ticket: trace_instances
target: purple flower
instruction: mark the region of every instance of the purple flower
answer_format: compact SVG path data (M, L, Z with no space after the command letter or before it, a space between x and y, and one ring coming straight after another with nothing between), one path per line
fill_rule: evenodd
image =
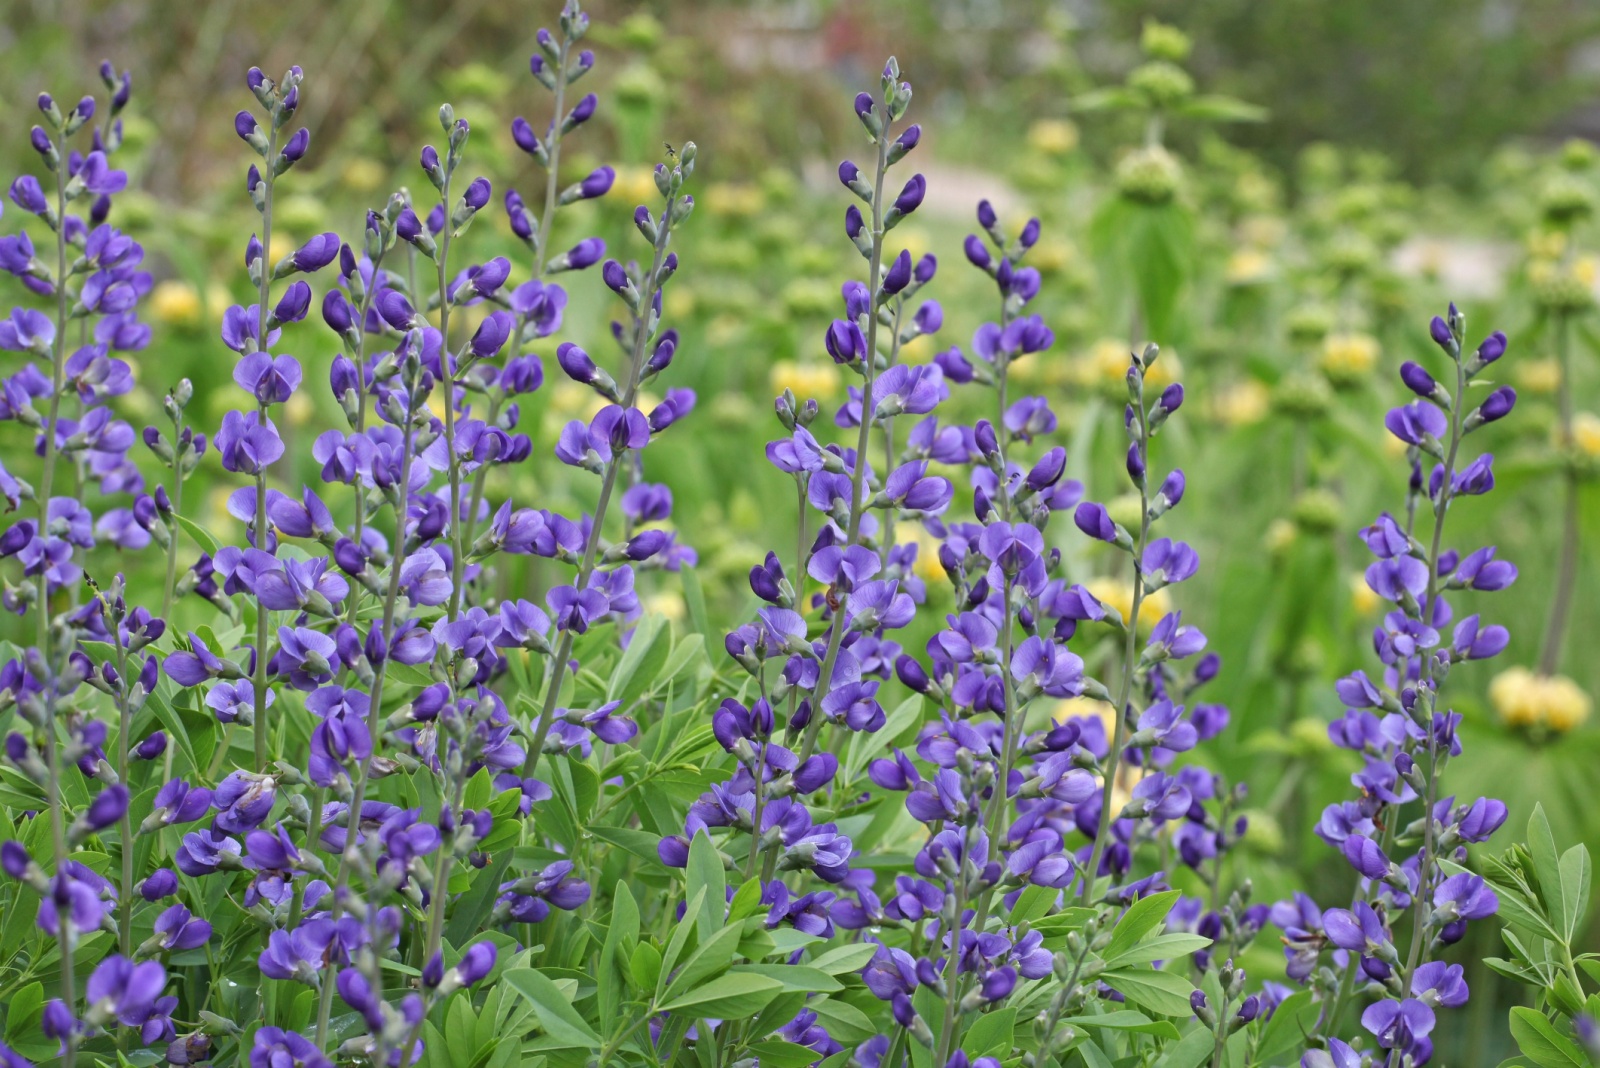
M1385 419L1385 425L1395 437L1410 445L1421 445L1427 440L1436 441L1448 431L1448 422L1444 414L1433 404L1420 400L1415 400L1405 405L1390 410Z
M207 921L196 919L188 909L180 904L170 907L161 913L154 924L155 940L163 951L180 951L199 947L208 941L212 932L212 925Z
M1435 1026L1435 1013L1424 1002L1415 998L1407 998L1402 1001L1384 1000L1376 1002L1364 1011L1361 1018L1362 1026L1375 1036L1379 1046L1384 1049L1398 1049L1404 1052L1413 1052L1418 1042L1425 1039Z
M254 1043L249 1056L249 1068L334 1068L333 1062L326 1057L312 1041L295 1032L275 1027L262 1027L255 1032Z
M84 989L88 1013L92 1018L114 1019L131 1026L142 1024L154 1009L166 980L165 970L159 962L152 961L136 964L121 955L112 955L101 962L91 974Z

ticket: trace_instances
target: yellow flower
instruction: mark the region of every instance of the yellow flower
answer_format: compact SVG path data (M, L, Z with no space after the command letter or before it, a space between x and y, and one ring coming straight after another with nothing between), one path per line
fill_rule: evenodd
M382 185L386 177L386 173L383 167L375 161L365 158L356 158L347 163L342 170L340 177L344 185L353 192L362 193L371 193Z
M643 603L647 613L661 616L673 622L681 621L686 615L686 607L682 594L674 590L662 590L648 596Z
M1270 554L1277 555L1288 549L1294 542L1298 535L1298 526L1291 520L1279 517L1270 523L1263 537L1263 546Z
M1088 351L1076 363L1078 379L1084 384L1098 389L1110 399L1126 400L1125 378L1130 364L1131 351L1126 342L1111 338L1102 338L1091 345ZM1146 388L1158 391L1181 376L1182 366L1173 350L1163 348L1157 361L1150 367L1146 376Z
M1075 251L1071 243L1064 241L1055 241L1045 240L1035 245L1028 253L1027 264L1045 273L1062 270L1075 259Z
M161 322L184 327L195 326L200 322L203 310L200 295L196 287L185 281L172 279L163 281L155 286L150 296L150 305L153 316Z
M1227 261L1224 271L1225 281L1232 286L1243 287L1256 285L1266 281L1270 273L1271 261L1261 250L1253 248L1242 248L1235 251Z
M640 166L626 166L616 168L616 174L613 188L615 197L623 202L630 203L646 202L659 196L651 168Z
M914 535L909 539L900 540L902 545L907 540L916 543L918 548L913 568L915 574L929 584L942 584L948 582L948 576L938 557L938 550L941 543L929 533L918 523L912 528Z
M930 250L931 242L929 236L925 231L915 228L907 228L899 232L900 239L914 264ZM884 262L889 264L890 258L886 253Z
M587 422L593 418L607 402L585 386L575 382L565 381L554 384L550 394L550 409L553 413L569 418L580 418Z
M1571 274L1580 284L1589 289L1593 289L1600 274L1600 263L1593 256L1583 256L1574 260L1571 266Z
M1046 119L1036 120L1028 129L1027 140L1030 147L1046 155L1061 156L1071 153L1079 144L1079 130L1075 123L1067 119Z
M297 390L289 398L284 407L284 416L287 423L291 426L299 427L308 424L315 413L315 404L310 398L309 392L304 390Z
M1100 720L1109 738L1115 727L1115 715L1112 703L1085 697L1077 697L1062 700L1056 703L1053 719L1060 724L1076 717L1086 717Z
M1560 231L1539 231L1531 234L1527 241L1527 249L1531 258L1539 260L1557 260L1566 250L1566 234Z
M1104 605L1117 611L1125 623L1131 614L1133 591L1130 580L1108 576L1101 576L1087 580L1083 584L1085 589ZM1171 611L1171 601L1166 590L1160 589L1145 595L1140 607L1139 630L1145 632L1153 628L1156 623Z
M1210 406L1213 417L1226 426L1233 427L1251 425L1261 421L1267 415L1270 405L1270 392L1264 384L1254 379L1245 379L1214 392L1210 401Z
M1554 394L1560 386L1561 370L1558 362L1552 359L1523 360L1515 366L1514 373L1519 388L1526 392L1536 394Z
M1592 710L1591 698L1571 679L1562 675L1545 676L1536 674L1523 667L1512 667L1500 673L1491 681L1488 691L1490 700L1502 722L1510 726L1538 728L1563 733L1586 721Z
M839 376L834 366L818 362L802 363L790 360L775 361L769 372L769 384L774 393L780 393L785 389L791 389L798 399L832 399L839 391Z
M746 183L718 182L707 186L704 195L706 209L715 215L739 219L752 217L760 212L764 205L764 197L760 188Z
M1572 429L1573 442L1582 453L1590 457L1600 456L1600 417L1590 411L1574 413Z
M1357 615L1365 617L1374 614L1383 603L1366 581L1364 574L1357 572L1348 577L1352 609Z
M1370 374L1376 364L1379 354L1379 346L1376 338L1364 333L1334 333L1324 339L1319 365L1333 383L1349 383L1360 379Z

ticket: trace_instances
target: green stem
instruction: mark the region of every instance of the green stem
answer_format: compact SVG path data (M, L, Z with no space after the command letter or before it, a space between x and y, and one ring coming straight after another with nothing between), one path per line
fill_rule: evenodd
M1140 534L1131 551L1134 585L1130 617L1126 622L1123 671L1117 703L1114 709L1115 725L1113 741L1107 760L1098 825L1088 866L1082 875L1081 903L1089 904L1112 818L1112 796L1127 736L1126 708L1131 694L1136 662L1138 621L1145 597L1145 588L1141 554L1149 535L1150 519L1147 480L1140 479L1141 520ZM1139 440L1140 458L1148 468L1149 425L1145 410L1142 385L1134 405L1140 429Z
M268 334L268 307L272 269L271 264L272 219L278 136L278 124L274 119L263 170L262 247L259 260L258 313L256 351L264 351ZM255 666L253 685L255 718L253 727L254 771L259 774L264 772L267 765L267 744L270 731L267 673L268 611L258 597L256 605ZM254 526L256 549L267 550L266 478L265 469L255 475L256 488ZM258 410L262 423L267 421L267 406L261 403Z
M1423 946L1430 895L1428 890L1430 869L1434 862L1435 838L1434 809L1439 771L1439 758L1435 733L1431 721L1423 726L1427 736L1428 767L1423 809L1424 841L1418 872L1418 890L1414 897L1412 938L1402 979L1402 989L1408 989ZM1466 404L1467 375L1459 354L1456 363L1456 389L1451 407L1451 434L1434 512L1434 527L1427 561L1428 582L1421 610L1424 619L1430 618L1438 594L1440 553L1446 516L1452 497L1452 481L1463 433L1463 414ZM1434 657L1431 651L1424 651L1421 666L1421 678L1425 687L1433 681Z
M344 891L348 886L357 846L360 819L370 778L371 758L358 768L351 801L346 817L346 837L330 906L332 919L337 922L343 911ZM400 583L400 575L405 559L405 527L409 489L409 482L403 478L399 482L400 501L395 508L396 538L381 624L384 641L391 639ZM388 661L386 657L377 667L369 703L367 729L375 748L380 737L382 706ZM324 983L320 996L315 1042L318 1049L325 1048L334 983ZM400 471L405 472L410 470L415 437L411 423L416 413L417 391L412 389L412 407L407 413ZM321 821L320 804L312 819ZM314 848L314 839L308 839L309 847Z
M863 359L863 410L858 433L855 468L852 474L852 504L845 545L854 545L859 539L863 516L866 458L870 444L871 418L867 407L876 374L878 319L877 295L881 282L884 239L886 233L883 214L884 182L888 166L888 152L891 141L886 128L878 140L878 153L872 203L872 239L868 291L869 306L865 353ZM845 632L845 606L841 603L837 611L817 683L818 695L827 692ZM824 716L819 706L813 709L799 756L802 764L814 754Z
M652 332L649 328L659 278L669 241L674 210L678 196L668 197L660 219L651 267L633 317L634 333L627 384L620 403L623 408L630 408L636 400L645 363L644 351ZM521 775L525 778L533 775L553 722L554 713L574 641L573 632L569 629L563 632L557 651L550 664L550 679ZM579 591L585 589L596 568L599 542L610 500L620 471L627 457L627 450L621 450L607 464L584 552L574 584Z

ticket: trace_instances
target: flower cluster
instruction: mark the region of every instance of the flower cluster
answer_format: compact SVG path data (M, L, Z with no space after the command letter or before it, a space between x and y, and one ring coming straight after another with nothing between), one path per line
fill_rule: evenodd
M672 529L673 496L645 450L696 409L694 391L660 386L685 340L665 316L698 150L669 148L631 222L649 252L631 261L594 236L555 241L564 208L611 193L613 168L563 175L563 146L601 107L575 87L596 67L586 15L568 0L553 30L539 30L529 72L552 99L546 122L512 121L508 141L544 173L539 192L501 192L512 255L477 256L469 232L497 191L468 167L473 129L445 103L436 140L416 156L431 195L395 191L347 238L332 230L282 249L282 189L312 152L298 117L307 73L250 71L233 130L255 156L243 186L260 222L242 248L253 301L223 310L218 334L238 391L214 408L180 380L142 436L153 488L128 456L135 434L112 406L137 387L130 356L151 339L134 310L150 284L139 245L106 221L127 176L112 168L131 80L103 67L111 104L41 101L33 142L55 187L19 177L10 198L56 239L53 264L24 231L0 239L0 263L31 295L0 327L0 347L20 353L0 413L37 433L38 489L0 465L0 492L19 517L0 537L5 603L37 633L0 665L7 805L0 814L4 949L22 973L4 1003L7 1068L49 1058L308 1068L521 1062L973 1068L1064 1063L1414 1065L1428 1061L1439 1009L1467 1001L1463 969L1443 956L1500 898L1465 863L1508 816L1498 800L1457 801L1439 788L1461 734L1440 690L1453 669L1504 650L1508 633L1446 603L1511 586L1518 571L1491 546L1457 553L1442 540L1452 505L1494 489L1493 457L1464 454L1464 438L1513 410L1509 387L1465 399L1507 347L1498 333L1469 353L1456 309L1432 327L1454 380L1408 362L1400 379L1417 397L1385 420L1412 465L1406 504L1364 530L1370 591L1391 606L1372 636L1381 671L1341 679L1332 743L1359 756L1358 797L1323 811L1316 831L1358 872L1350 907L1322 908L1310 894L1261 905L1238 862L1248 796L1206 759L1231 712L1208 698L1223 662L1173 602L1201 570L1201 552L1172 529L1189 484L1161 447L1190 411L1171 356L1153 344L1114 353L1117 411L1078 414L1120 428L1116 485L1069 466L1060 399L1026 391L1057 344L1040 306L1042 222L1007 225L987 200L961 249L995 309L966 344L943 343L937 260L894 246L896 227L922 209L929 182L902 169L924 138L896 60L853 102L871 157L840 164L845 236L862 259L817 347L850 382L836 411L785 389L765 459L794 486L794 558L770 551L747 575L753 603L710 659L694 552ZM1188 43L1157 26L1122 101L1147 117L1204 113L1179 66ZM565 337L563 274L591 269L619 303L611 361ZM595 403L548 437L524 417L546 373L542 352ZM1166 153L1152 148L1123 169L1121 199L1164 211L1179 192ZM1250 980L1239 964L1269 922L1282 929L1288 985ZM568 516L520 495L537 464L593 507ZM224 484L228 530L208 531L185 487L200 470ZM641 590L682 580L694 632L645 613ZM141 591L102 561L153 546L161 584ZM300 429L314 394L341 425Z
M1465 320L1452 304L1447 317L1433 319L1430 335L1449 360L1451 385L1442 384L1417 362L1405 362L1400 379L1417 398L1388 412L1384 425L1406 446L1411 475L1403 519L1385 512L1360 533L1374 560L1365 573L1369 588L1392 606L1373 633L1373 647L1383 668L1377 679L1359 670L1338 682L1337 693L1347 712L1328 727L1333 745L1358 753L1363 766L1351 779L1359 798L1329 806L1321 815L1315 833L1342 854L1359 876L1351 907L1322 909L1303 892L1272 907L1271 919L1283 930L1289 977L1313 985L1325 1005L1315 1034L1327 1044L1304 1057L1305 1068L1359 1063L1359 1056L1336 1034L1348 999L1362 991L1376 998L1359 1017L1388 1063L1422 1064L1430 1060L1437 1008L1461 1006L1469 998L1462 967L1436 958L1438 951L1463 939L1468 922L1494 915L1499 899L1482 877L1464 869L1468 845L1485 842L1507 819L1506 805L1489 797L1463 803L1441 794L1440 777L1451 758L1461 753L1460 715L1441 704L1440 691L1452 669L1463 662L1492 658L1506 648L1509 632L1474 613L1458 619L1445 594L1502 591L1517 579L1517 568L1489 545L1464 554L1444 546L1445 521L1454 503L1494 488L1493 456L1467 457L1461 448L1467 435L1511 413L1517 396L1509 386L1496 387L1474 406L1466 394L1507 349L1506 337L1496 331L1473 350L1464 349ZM1432 518L1426 540L1415 530L1420 511ZM1411 823L1402 823L1402 807L1421 803ZM1409 917L1409 944L1396 933Z

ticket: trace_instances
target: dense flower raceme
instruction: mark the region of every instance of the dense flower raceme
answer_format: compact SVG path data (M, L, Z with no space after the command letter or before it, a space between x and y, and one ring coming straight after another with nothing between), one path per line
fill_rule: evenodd
M1467 393L1508 348L1504 334L1493 333L1474 350L1465 349L1465 320L1452 304L1447 316L1433 319L1429 334L1448 360L1445 386L1414 362L1401 367L1401 380L1419 398L1388 413L1384 426L1406 445L1412 475L1402 520L1386 512L1360 533L1373 558L1366 572L1367 585L1391 607L1373 633L1373 647L1383 668L1376 679L1361 670L1339 681L1336 692L1348 711L1328 728L1333 744L1357 753L1365 766L1351 778L1360 796L1328 807L1319 820L1316 833L1345 857L1359 877L1351 906L1321 909L1308 894L1274 905L1271 920L1283 930L1289 977L1310 984L1327 1007L1317 1025L1328 1046L1305 1054L1304 1068L1359 1062L1335 1033L1348 999L1362 991L1376 998L1359 1016L1384 1063L1425 1064L1431 1056L1437 1008L1462 1006L1469 997L1461 966L1444 963L1435 954L1464 937L1468 922L1494 915L1499 900L1482 878L1464 869L1468 845L1486 841L1507 819L1506 805L1490 797L1461 802L1441 790L1440 774L1461 748L1460 717L1441 701L1442 688L1455 664L1499 655L1509 642L1506 629L1474 614L1458 616L1445 593L1501 590L1515 582L1518 569L1489 546L1464 553L1445 546L1446 519L1459 498L1484 493L1493 486L1492 455L1469 459L1462 446L1467 434L1510 413L1516 394L1504 386L1474 406ZM1402 806L1419 804L1411 823L1402 823ZM1420 531L1418 513L1431 519Z
M1090 1038L1104 1059L1154 1055L1172 1036L1208 1058L1290 1010L1315 1044L1305 1064L1358 1064L1347 1007L1379 1059L1425 1061L1438 1010L1466 1000L1461 968L1439 957L1496 899L1461 863L1506 817L1499 802L1444 797L1437 776L1460 743L1437 692L1453 664L1498 653L1505 632L1445 607L1444 592L1504 589L1517 573L1490 548L1459 556L1439 541L1451 500L1493 488L1492 462L1460 455L1461 437L1511 409L1503 392L1469 412L1466 387L1505 348L1498 336L1464 356L1458 316L1434 330L1458 372L1453 392L1408 365L1403 380L1421 399L1389 415L1415 466L1407 517L1432 508L1431 548L1405 523L1384 516L1366 531L1372 590L1395 605L1374 639L1385 672L1343 680L1334 741L1364 755L1360 799L1325 812L1318 830L1359 872L1350 908L1257 904L1227 858L1245 834L1244 795L1197 760L1230 714L1201 695L1222 665L1162 592L1197 575L1201 554L1165 528L1187 485L1153 448L1185 402L1152 344L1127 361L1124 468L1139 509L1094 503L1068 470L1050 398L1018 394L1013 365L1049 358L1055 337L1035 307L1037 219L1010 233L986 201L964 255L997 289L998 318L918 364L907 346L944 328L933 260L889 247L895 226L922 207L927 181L896 171L922 140L896 62L854 104L873 158L838 170L852 195L843 228L865 265L819 345L856 380L826 430L818 402L784 393L767 459L793 482L799 509L796 559L770 554L748 576L757 614L725 637L732 676L642 611L637 579L697 563L670 528L671 492L646 478L645 449L696 407L688 389L643 399L683 342L663 317L697 152L687 143L653 173L661 201L632 213L649 255L624 263L594 237L554 241L562 207L612 191L610 167L560 181L562 145L601 105L571 88L594 67L584 14L569 1L554 31L540 30L529 72L553 96L548 122L512 121L509 141L545 173L541 194L499 196L526 257L463 261L467 232L496 191L465 167L472 130L448 105L418 161L435 201L395 193L348 241L329 231L286 250L271 221L280 185L313 148L296 119L306 75L251 72L234 132L258 158L244 177L261 224L242 249L254 301L225 310L218 330L239 393L209 426L191 423L192 386L180 381L139 439L165 474L149 486L128 456L136 433L113 413L150 334L134 316L149 283L139 245L106 221L127 177L113 167L132 79L102 68L111 103L41 101L33 141L48 179L19 177L10 198L29 218L0 244L0 261L31 295L0 326L0 346L16 353L0 412L37 433L38 479L0 469L7 506L5 605L38 627L36 642L0 668L6 759L39 792L0 859L35 926L28 987L9 1002L6 1035L37 1035L1 1062L87 1057L278 1066L492 1062L806 1064L957 1068L1050 1064ZM554 433L554 459L595 492L593 512L572 518L506 494L503 468L539 463L521 408L545 380L539 342L598 404ZM553 275L592 268L622 303L616 362L561 338L567 295ZM1310 990L1254 983L1234 964L1270 919L1285 930L1288 976ZM229 532L206 532L185 509L185 483L203 461L229 479ZM166 582L154 592L95 574L89 549L155 552ZM324 376L345 423L289 440L287 410ZM1100 601L1062 552L1123 575L1126 608ZM899 640L936 593L954 605L918 650ZM320 316L339 352L326 362L285 351ZM539 587L502 596L506 556L540 557ZM317 485L282 480L295 449L310 453ZM948 417L962 392L991 414L968 425Z

